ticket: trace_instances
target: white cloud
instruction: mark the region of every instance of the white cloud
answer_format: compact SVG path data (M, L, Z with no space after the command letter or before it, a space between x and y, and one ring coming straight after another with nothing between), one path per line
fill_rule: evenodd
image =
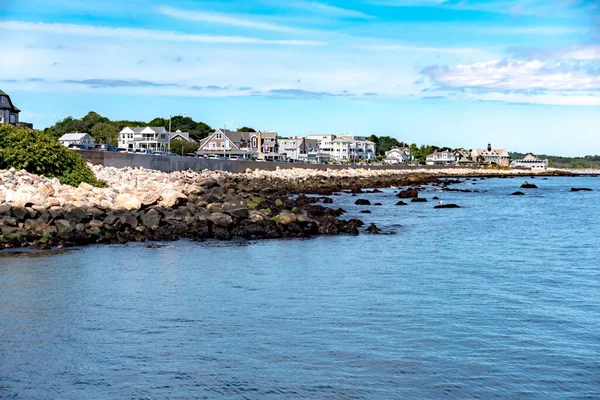
M255 17L249 18L245 18L221 13L197 11L183 10L170 7L160 7L159 12L164 15L174 18L184 20L202 22L253 29L278 32L287 33L298 33L302 30L294 28L272 23L257 21Z
M338 7L314 1L295 1L284 4L287 7L309 11L312 13L342 18L367 19L373 19L374 17L359 11Z
M262 39L253 37L237 36L223 36L209 35L187 34L177 32L131 28L102 27L89 25L61 24L57 23L37 23L17 21L0 21L0 30L19 31L33 33L37 32L41 33L58 34L78 36L101 37L121 40L125 39L132 40L152 40L176 42L204 43L221 44L253 44L299 46L308 46L321 45L325 42L306 40L288 39L278 40Z
M532 60L528 61L508 59L500 61L496 60L465 65L447 66L431 66L422 70L421 74L429 80L433 87L429 90L434 92L463 93L467 96L484 100L497 99L512 99L517 98L524 103L548 104L593 105L600 103L600 70L597 66L580 62L548 61Z

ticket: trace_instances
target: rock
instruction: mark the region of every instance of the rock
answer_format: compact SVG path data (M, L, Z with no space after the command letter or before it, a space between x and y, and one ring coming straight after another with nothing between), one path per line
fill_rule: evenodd
M510 195L517 196L521 196L526 194L520 191L515 191L517 192L514 192Z
M143 194L141 198L140 197L141 204L145 207L149 207L157 204L160 199L160 195L156 192L148 192L144 194Z
M54 221L54 225L57 230L58 234L63 234L67 232L70 232L72 229L71 223L67 220L63 219L59 219Z
M414 198L418 197L419 192L417 189L409 188L409 189L402 191L397 194L397 197L402 198Z
M248 208L241 206L232 206L234 207L229 207L222 209L222 212L231 216L235 218L242 219L247 219L249 216L249 212Z
M361 213L366 214L370 214L373 213L369 210L362 210L358 212Z
M373 206L382 206L382 203L378 202L373 204L375 205Z
M95 188L91 185L85 182L81 182L78 188L86 191L90 191Z
M136 210L140 208L142 204L138 198L133 195L129 194L121 194L116 197L115 201L115 205L119 208L130 210Z
M593 191L593 189L589 188L571 188L571 192L588 191Z
M520 187L522 188L529 189L537 189L538 187L534 184L528 182L524 182Z
M55 194L55 190L52 184L48 183L46 184L45 184L38 189L38 193L42 195L48 196L52 196Z
M161 200L158 204L164 207L171 208L187 204L188 198L187 196L180 192L171 190L161 193Z
M322 197L321 200L323 204L332 204L334 200L329 197Z
M435 209L452 208L462 208L459 205L455 204L439 204L434 207Z
M411 202L427 202L427 199L426 198L422 198L416 197L412 199Z
M215 212L208 215L207 218L210 221L214 224L221 227L228 227L232 225L233 224L233 220L231 216L220 212Z
M136 217L129 213L125 213L120 216L120 220L122 224L130 226L132 228L136 228L139 224L139 223Z
M13 207L12 208L12 214L19 220L24 220L29 214L28 210L24 207L19 206L15 206Z
M355 202L356 205L371 205L371 202L367 199L357 199Z
M435 196L431 199L434 200L439 200L439 197Z
M297 221L297 215L289 211L285 210L275 217L278 223L282 224L283 225L287 225L293 222Z
M404 206L409 205L403 201L399 201L394 205L399 206Z
M141 218L142 225L150 229L155 229L159 227L161 218L161 214L157 211L155 209L151 209L145 213Z
M373 223L371 223L366 229L365 231L369 233L372 233L377 234L381 233L381 229L380 229Z

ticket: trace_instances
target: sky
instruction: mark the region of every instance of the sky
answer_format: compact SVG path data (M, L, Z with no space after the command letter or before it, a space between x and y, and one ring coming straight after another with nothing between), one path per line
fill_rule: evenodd
M209 1L181 0L0 0L0 36L4 47L0 61L0 87L22 111L20 119L42 129L68 116L79 118L92 110L112 119L147 120L182 113L215 127L237 128L244 126L277 131L283 136L323 133L366 135L388 135L408 143L470 148L495 147L513 151L576 156L600 153L600 0L231 0Z

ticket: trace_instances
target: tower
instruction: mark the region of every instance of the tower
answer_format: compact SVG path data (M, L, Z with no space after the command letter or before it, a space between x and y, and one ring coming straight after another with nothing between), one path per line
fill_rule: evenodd
M487 150L489 151L493 150L492 149L491 143L488 143Z

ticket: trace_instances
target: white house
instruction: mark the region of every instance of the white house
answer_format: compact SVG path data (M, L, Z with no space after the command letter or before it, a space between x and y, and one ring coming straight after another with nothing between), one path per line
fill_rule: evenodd
M388 164L391 165L408 164L413 158L411 152L408 148L393 148L386 152L386 157L384 161Z
M118 148L145 149L150 149L154 151L166 151L169 147L169 132L163 127L148 127L125 127L120 133L118 143Z
M452 164L456 162L456 158L453 152L449 150L444 150L440 151L437 151L431 154L426 157L426 165L445 165Z
M72 144L77 145L85 145L90 147L94 147L95 145L94 139L90 135L86 133L68 133L61 136L58 140L60 143L67 147Z
M364 136L342 135L337 136L332 134L309 134L308 139L317 140L319 144L319 159L327 159L331 158L340 160L357 159L374 160L375 156L375 143L367 140Z
M279 146L279 154L287 159L308 161L309 160L314 160L318 157L319 145L318 140L301 137L290 137L290 138L278 140Z
M523 168L535 170L544 170L548 168L548 159L541 159L531 154L527 154L523 159L515 160L511 162L510 166L513 168Z

